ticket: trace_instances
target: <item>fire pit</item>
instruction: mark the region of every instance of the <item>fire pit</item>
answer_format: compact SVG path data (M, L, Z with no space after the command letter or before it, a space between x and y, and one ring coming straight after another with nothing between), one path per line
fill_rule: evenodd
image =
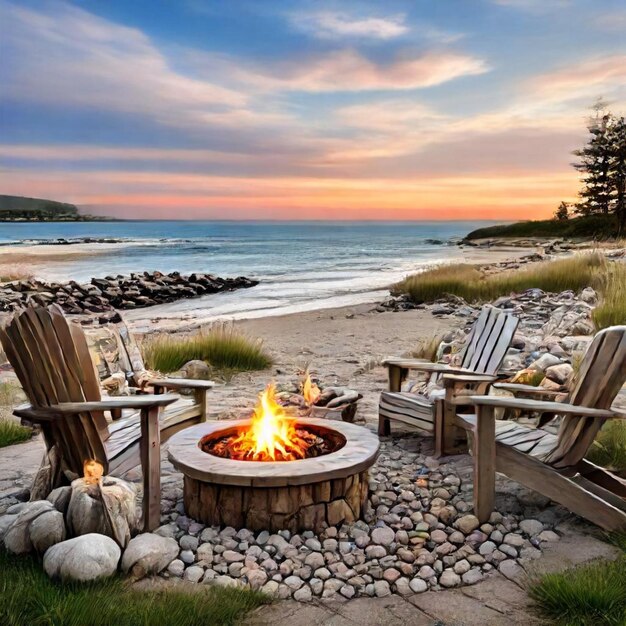
M291 417L276 403L271 385L261 396L252 419L200 424L180 432L170 439L169 459L184 475L184 501L186 513L191 517L206 524L272 531L287 529L293 532L312 530L319 533L325 526L352 522L362 516L368 492L367 470L376 460L379 448L378 438L368 429L349 423L306 417Z

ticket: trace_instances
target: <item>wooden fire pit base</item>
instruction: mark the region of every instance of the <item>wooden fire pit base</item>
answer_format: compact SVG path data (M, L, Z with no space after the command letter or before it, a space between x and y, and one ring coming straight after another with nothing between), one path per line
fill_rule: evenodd
M213 437L248 424L249 420L204 423L181 431L171 438L169 444L169 458L175 467L184 474L184 502L186 515L205 524L274 532L283 529L298 532L305 530L320 532L323 528L352 522L362 517L368 494L367 470L376 460L379 450L378 437L366 428L345 422L337 422L313 418L298 418L298 423L317 429L332 430L334 436L342 436L346 443L340 449L322 456L295 461L273 462L237 461L208 454L201 449L200 442L208 437Z
M367 471L352 476L303 485L264 488L221 485L205 482L186 476L184 480L184 504L187 515L208 525L229 526L236 528L246 528L254 531L267 530L274 533L283 528L295 533L306 529L319 533L326 527L349 523L361 518L368 494L368 484Z

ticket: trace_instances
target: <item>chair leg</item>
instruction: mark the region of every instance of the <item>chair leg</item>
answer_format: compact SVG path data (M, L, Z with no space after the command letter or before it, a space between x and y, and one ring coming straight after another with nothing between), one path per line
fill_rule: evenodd
M200 422L207 422L207 389L197 389L194 393L194 399L199 408L200 416Z
M494 508L495 498L495 478L496 456L495 427L495 411L493 406L478 405L477 412L476 428L474 432L474 445L473 449L474 459L474 513L481 523L487 522Z
M435 404L435 454L438 456L446 456L450 455L463 454L467 452L467 443L464 429L460 428L455 422L456 416L456 406L443 400L438 400Z
M160 452L159 407L151 407L141 410L141 440L140 444L144 494L143 499L143 531L152 531L160 525Z
M388 365L389 392L397 392L401 391L401 386L408 373L408 369L393 365ZM390 435L391 430L390 425L390 419L379 416L379 423L378 432L379 436L383 436Z

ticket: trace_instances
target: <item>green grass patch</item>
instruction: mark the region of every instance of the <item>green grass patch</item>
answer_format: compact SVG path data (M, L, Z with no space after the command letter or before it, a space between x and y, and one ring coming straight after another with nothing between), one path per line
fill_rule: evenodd
M529 592L542 615L558 626L624 626L626 622L626 556L612 562L603 561L582 566L559 573L548 574L531 583Z
M499 297L521 292L530 288L537 288L550 292L559 292L570 289L580 290L588 286L601 287L607 271L608 263L604 256L598 253L589 253L558 260L540 263L524 269L485 276L477 267L466 264L457 264L435 268L406 278L392 287L390 292L394 295L407 294L413 302L419 303L432 301L450 294L459 296L469 302L475 303L491 301Z
M84 585L57 584L49 580L38 563L32 559L12 557L0 550L0 623L4 626L204 626L227 626L235 624L245 613L269 601L268 596L252 590L210 587L195 591L166 590L154 591L134 591L122 579L116 578L101 582Z
M191 360L201 360L207 362L212 368L232 374L232 372L262 370L271 366L272 360L261 341L252 339L241 333L229 325L217 325L206 331L184 336L166 335L158 335L145 341L143 345L143 354L147 367L165 373L173 372L182 368L184 364Z
M11 419L0 419L0 448L27 441L32 437L32 430Z
M592 445L588 451L586 458L591 462L606 468L614 472L626 474L626 421L618 420L609 420L601 429Z
M478 229L469 233L464 239L471 240L500 237L535 237L546 238L561 237L604 240L614 239L618 230L617 218L613 215L594 215L585 217L579 217L566 220L546 220L517 222L512 224L498 225Z

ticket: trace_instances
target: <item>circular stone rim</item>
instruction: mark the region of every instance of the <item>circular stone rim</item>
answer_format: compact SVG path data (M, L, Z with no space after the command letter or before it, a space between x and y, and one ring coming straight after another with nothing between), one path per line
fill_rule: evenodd
M215 436L219 431L250 424L251 419L217 421L204 423L179 431L168 441L168 458L175 468L195 480L217 484L251 487L278 487L307 484L351 476L364 471L373 465L379 454L380 442L377 436L365 427L351 423L330 421L325 418L296 418L298 424L317 426L337 431L345 437L347 443L338 450L318 457L289 461L266 462L262 461L243 461L219 457L203 451L200 447L200 441L208 436Z

